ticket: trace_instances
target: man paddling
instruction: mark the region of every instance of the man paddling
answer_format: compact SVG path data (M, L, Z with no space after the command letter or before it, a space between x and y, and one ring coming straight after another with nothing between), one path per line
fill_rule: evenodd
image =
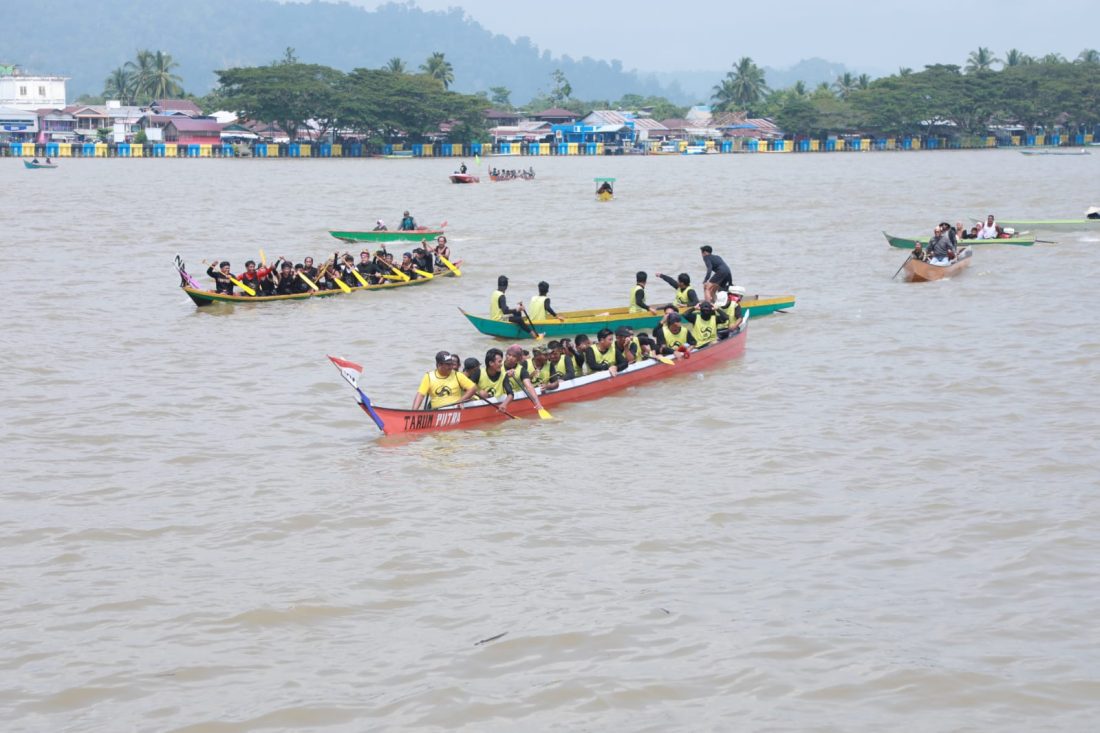
M550 298L548 297L549 285L545 280L538 283L538 295L531 298L528 314L532 321L542 321L549 320L549 317L553 317L561 322L565 322L564 318L558 315L550 305Z
M585 351L585 360L588 371L593 372L608 371L613 378L619 372L625 370L629 365L624 356L619 350L616 345L614 332L608 328L602 328L597 335L597 342L587 347Z
M524 310L522 301L518 303L516 308L508 308L505 295L509 282L506 276L500 275L497 282L497 289L492 293L490 303L490 319L498 321L509 321L534 338L540 338L539 334L529 325L524 317Z
M230 268L230 263L227 261L221 261L218 265L217 271L213 265L209 266L206 274L213 279L215 283L215 292L221 294L234 295L234 285L231 278L233 277Z
M720 256L713 254L713 248L709 245L705 245L700 248L703 261L707 268L704 277L704 298L707 302L714 303L718 290L728 288L732 283L732 273L728 265Z
M468 401L475 393L479 393L478 387L463 373L455 370L451 354L446 351L439 351L435 357L435 369L424 374L413 401L412 410L436 409ZM484 394L479 394L484 400L488 397Z
M524 391L532 401L536 410L540 411L544 409L538 397L538 391L533 381L533 376L528 369L527 364L524 360L525 354L523 348L516 343L506 350L502 364L513 391L518 390Z
M933 231L933 235L929 242L926 255L928 263L937 266L948 266L956 256L956 248L949 234L950 226L942 221ZM921 253L921 247L919 242L914 250L914 259L920 259Z

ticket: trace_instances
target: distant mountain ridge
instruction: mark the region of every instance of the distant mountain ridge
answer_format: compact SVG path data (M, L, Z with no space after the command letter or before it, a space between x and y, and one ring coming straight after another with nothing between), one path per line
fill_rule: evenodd
M551 73L560 68L571 84L574 98L615 100L628 93L665 96L681 105L706 101L725 72L647 73L624 69L621 62L556 55L536 47L528 37L511 38L490 32L459 8L429 12L409 4L390 3L372 11L340 2L280 3L269 0L87 0L38 0L34 3L16 3L6 11L0 53L30 72L70 76L69 99L85 93L100 94L109 72L134 58L139 49L162 50L173 55L186 91L202 96L216 86L216 69L264 65L282 57L289 46L302 62L322 64L345 71L360 67L380 68L391 58L400 57L412 72L432 53L440 50L454 66L454 90L473 94L499 85L510 89L513 104L521 104L552 89ZM767 69L769 84L776 88L799 67L807 65L802 79L811 85L843 73L843 66L815 59L783 72Z

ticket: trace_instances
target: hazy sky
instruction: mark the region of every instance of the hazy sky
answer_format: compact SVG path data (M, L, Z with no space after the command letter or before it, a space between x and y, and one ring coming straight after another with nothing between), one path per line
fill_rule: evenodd
M719 70L728 68L739 56L748 55L761 65L785 68L805 58L818 57L843 64L856 72L893 73L900 65L919 69L926 63L964 63L969 52L980 45L991 48L999 58L1011 47L1035 56L1057 51L1072 60L1083 48L1100 48L1097 20L1100 4L1093 0L1060 0L1056 3L1027 0L928 0L901 2L894 0L839 0L748 3L735 0L694 0L690 2L607 2L560 0L536 4L517 0L415 0L425 11L461 7L489 31L514 37L526 35L541 49L578 58L620 59L625 67L649 71ZM372 9L382 4L372 0L350 0Z

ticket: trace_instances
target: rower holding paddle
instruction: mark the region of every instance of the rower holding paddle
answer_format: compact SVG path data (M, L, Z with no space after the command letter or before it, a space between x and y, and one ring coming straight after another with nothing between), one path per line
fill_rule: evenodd
M509 282L506 276L502 275L498 277L497 288L491 295L490 308L490 319L498 321L507 321L517 326L532 337L537 339L542 337L528 322L524 317L524 310L522 302L518 303L516 308L508 308L505 295Z
M545 280L538 283L538 295L531 298L529 307L527 312L531 321L545 321L552 317L556 318L559 322L565 322L564 318L556 313L550 304L550 298L548 297L549 285Z
M215 292L221 294L234 295L234 285L230 269L230 263L227 261L221 261L217 266L217 271L213 265L209 265L207 275L213 279L215 283Z
M533 380L537 378L528 368L528 364L524 361L525 353L521 346L514 344L506 350L502 366L513 391L518 390L525 392L542 419L547 419L550 415L544 408L538 396L538 390Z

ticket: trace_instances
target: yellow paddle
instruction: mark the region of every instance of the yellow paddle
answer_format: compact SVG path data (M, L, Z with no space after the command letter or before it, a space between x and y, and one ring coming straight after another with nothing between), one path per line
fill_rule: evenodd
M266 267L266 259L264 251L261 247L259 250L259 256L260 254L262 264Z
M250 296L255 296L256 292L255 290L238 279L230 275L225 275L232 283ZM209 264L206 260L202 260L204 264Z
M651 354L652 358L653 358L663 363L671 366L675 366L676 364L675 360L663 355L659 354Z
M457 277L461 277L461 271L447 259L441 256L439 258L442 263Z
M414 272L423 277L427 279L434 279L434 274L423 271L417 268L413 268Z
M363 287L367 287L368 283L365 278L361 275L357 269L353 269L352 272L355 277L356 277Z
M314 291L319 291L319 287L303 272L297 272L296 274Z
M351 288L334 274L333 274L332 278L336 283L341 290L345 293L351 293Z
M376 259L386 265L402 280L406 282L410 280L408 276L398 268L385 260L376 257Z

